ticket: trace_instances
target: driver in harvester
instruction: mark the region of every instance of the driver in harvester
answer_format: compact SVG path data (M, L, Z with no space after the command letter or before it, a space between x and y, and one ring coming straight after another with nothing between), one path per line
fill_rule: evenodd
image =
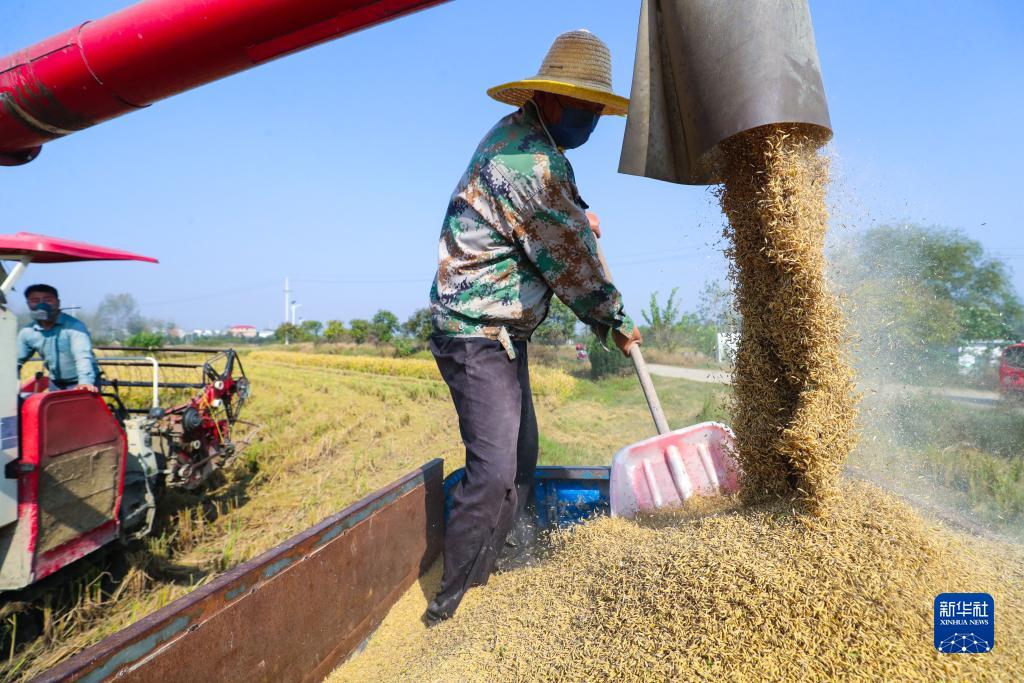
M23 364L36 353L40 355L48 374L51 386L56 389L66 389L77 388L96 391L100 373L93 350L91 337L86 325L79 320L61 311L58 292L54 287L44 284L34 284L25 290L26 302L30 310L33 323L19 331L17 339L19 374Z

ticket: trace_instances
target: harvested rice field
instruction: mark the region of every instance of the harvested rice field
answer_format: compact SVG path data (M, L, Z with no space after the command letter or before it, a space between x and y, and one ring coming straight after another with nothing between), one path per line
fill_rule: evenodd
M637 522L602 517L552 536L550 556L535 565L493 576L487 586L470 591L453 619L428 630L419 620L440 579L437 565L399 601L363 651L333 673L331 683L374 681L791 680L941 680L1006 681L1018 679L1024 659L1024 554L1020 547L970 538L923 520L906 504L868 484L840 482L835 493L841 502L825 517L795 514L783 500L690 517L684 513ZM997 611L995 650L983 656L939 654L932 645L932 608L936 594L956 591L992 593Z

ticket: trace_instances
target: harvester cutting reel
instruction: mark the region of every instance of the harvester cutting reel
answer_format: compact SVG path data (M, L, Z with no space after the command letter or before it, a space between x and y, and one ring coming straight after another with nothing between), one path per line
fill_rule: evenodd
M128 460L125 479L125 491L121 511L123 535L126 539L145 537L152 528L157 500L165 488L195 489L207 481L215 471L232 465L238 449L231 433L250 394L250 384L235 350L219 350L201 364L156 361L155 355L161 351L178 351L178 349L155 349L146 357L99 358L100 366L152 365L154 378L152 382L110 380L114 410L121 416L128 439ZM202 371L201 382L159 382L159 368L195 368ZM152 403L149 408L127 407L122 394L129 387L152 389ZM193 390L190 397L166 409L160 405L160 395L169 391L179 392Z

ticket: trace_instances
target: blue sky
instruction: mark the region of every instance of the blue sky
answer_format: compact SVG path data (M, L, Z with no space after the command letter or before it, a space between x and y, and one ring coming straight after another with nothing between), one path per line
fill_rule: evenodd
M25 277L58 285L65 304L93 308L106 293L132 291L147 315L173 320L188 328L247 323L270 327L281 321L283 278L291 275L303 317L318 319L367 317L380 307L404 317L425 303L436 262L437 234L449 196L482 134L509 109L483 94L490 85L533 74L555 34L585 26L610 44L616 90L628 96L640 0L518 0L514 3L459 0L353 35L215 83L48 145L32 165L0 171L2 232L34 231L138 251L161 259L160 265L102 263L31 267ZM960 228L1013 267L1016 288L1024 291L1024 239L1020 217L1024 141L1017 124L1024 109L1024 2L913 0L894 2L812 0L811 8L835 133L833 201L835 234L902 220ZM605 118L586 147L570 152L582 195L603 218L605 250L630 311L637 317L651 292L679 288L683 307L694 306L704 281L724 277L720 238L722 219L708 188L678 186L616 173L625 120ZM97 18L129 4L126 0L4 0L0 5L0 55L12 52L86 19Z

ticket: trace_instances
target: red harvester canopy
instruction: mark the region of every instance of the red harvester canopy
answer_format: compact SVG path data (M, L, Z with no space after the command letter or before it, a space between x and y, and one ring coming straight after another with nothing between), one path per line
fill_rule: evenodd
M26 232L20 232L13 235L0 235L0 259L11 260L19 260L27 255L33 263L58 263L107 260L131 260L158 263L157 259L129 252L58 238Z

